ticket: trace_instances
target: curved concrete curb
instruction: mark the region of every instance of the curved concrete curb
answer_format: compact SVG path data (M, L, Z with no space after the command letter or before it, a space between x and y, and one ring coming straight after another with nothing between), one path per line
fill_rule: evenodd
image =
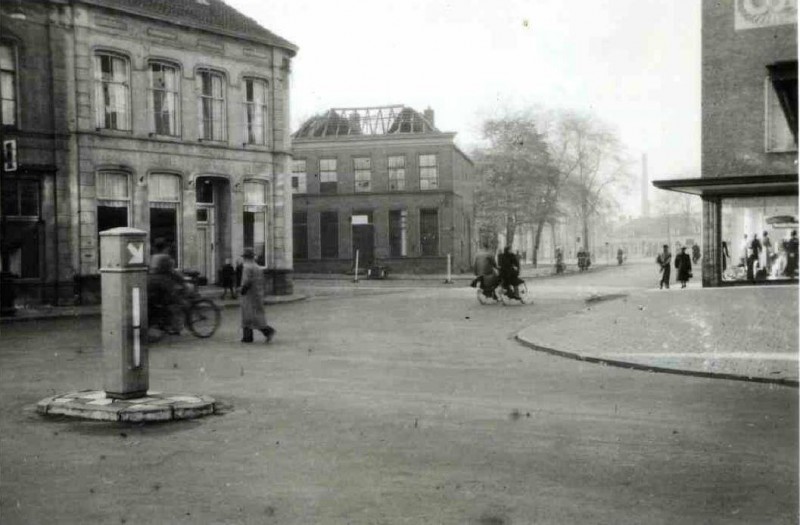
M93 420L120 422L158 422L198 418L213 414L215 410L215 400L211 397L199 395L164 394L150 391L146 397L122 400L107 398L104 391L88 390L48 397L38 402L36 411L43 415L58 415Z
M642 371L716 379L723 379L761 383L774 384L791 387L798 388L798 380L783 378L769 378L717 372L709 372L661 367L639 363L609 359L553 349L538 345L523 338L518 334L514 338L521 344L534 350L565 358L592 363Z

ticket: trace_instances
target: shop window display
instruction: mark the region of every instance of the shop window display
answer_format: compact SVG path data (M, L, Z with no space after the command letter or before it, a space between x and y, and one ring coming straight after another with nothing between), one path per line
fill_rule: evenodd
M798 270L798 200L797 196L768 196L764 197L729 198L722 199L722 235L721 258L722 280L729 282L735 281L756 282L797 279Z

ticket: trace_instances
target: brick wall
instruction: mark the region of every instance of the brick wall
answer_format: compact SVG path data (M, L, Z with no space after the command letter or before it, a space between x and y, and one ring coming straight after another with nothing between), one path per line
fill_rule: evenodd
M702 177L768 174L797 173L797 153L765 153L765 83L768 76L767 65L780 61L797 60L797 24L739 30L735 29L735 9L733 0L719 1L703 0L702 35Z

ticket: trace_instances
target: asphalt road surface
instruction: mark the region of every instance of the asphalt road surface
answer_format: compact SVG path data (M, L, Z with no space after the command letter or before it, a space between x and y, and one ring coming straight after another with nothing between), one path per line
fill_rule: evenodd
M272 344L239 344L238 309L226 309L222 329L209 341L181 335L150 349L152 390L206 394L222 401L222 414L194 421L155 425L128 425L41 418L32 408L38 399L57 393L102 387L98 318L3 324L0 344L0 523L328 523L377 524L390 523L495 524L798 523L798 398L796 388L638 372L566 360L529 350L511 339L517 331L579 309L586 295L655 286L658 277L653 265L627 265L570 276L530 281L534 304L515 307L479 306L470 287L430 283L301 281L297 287L311 296L304 302L268 307L268 316L279 332Z

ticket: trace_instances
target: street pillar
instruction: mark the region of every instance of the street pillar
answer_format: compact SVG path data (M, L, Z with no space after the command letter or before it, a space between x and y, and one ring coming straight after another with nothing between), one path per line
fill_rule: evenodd
M145 247L147 243L147 233L137 229L122 227L100 232L101 244L102 329L104 389L109 398L126 399L146 396L149 384L149 373L146 331L147 321L147 265L145 261Z

